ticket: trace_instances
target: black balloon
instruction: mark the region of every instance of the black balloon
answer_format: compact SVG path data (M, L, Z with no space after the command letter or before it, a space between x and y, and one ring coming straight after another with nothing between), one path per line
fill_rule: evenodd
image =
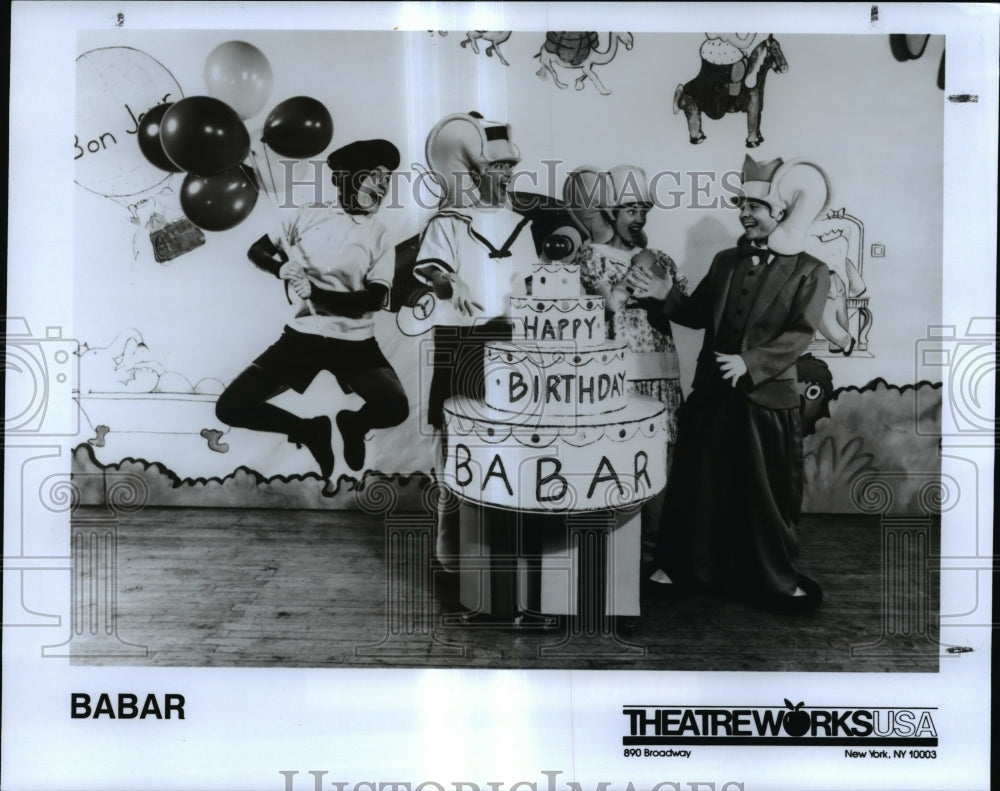
M164 115L173 103L167 103L154 106L143 115L139 123L137 134L140 149L149 162L158 168L171 172L181 172L180 168L171 161L164 151L159 134L161 122Z
M162 119L159 132L162 150L178 169L201 176L211 176L228 171L243 161L251 151L249 133L236 111L220 100L205 96L193 96L179 100L166 110Z
M333 138L333 121L329 112L323 104L316 100L306 96L297 96L283 101L270 112L265 122L262 136L263 142L279 155L299 159L315 156L324 151Z
M254 172L243 166L238 166L221 174L207 177L189 174L184 178L180 194L180 205L186 217L196 225L207 231L224 231L236 226L249 216L256 203L258 195L257 181Z

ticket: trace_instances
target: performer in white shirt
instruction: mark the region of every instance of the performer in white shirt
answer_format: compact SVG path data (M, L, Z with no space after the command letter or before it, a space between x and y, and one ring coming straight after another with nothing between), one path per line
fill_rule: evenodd
M384 226L376 216L392 173L399 165L399 151L386 140L356 141L332 153L327 160L338 193L338 206L300 209L295 220L274 234L261 237L251 246L247 256L259 267L283 280L294 312L281 337L242 372L220 396L215 410L220 420L233 426L285 434L300 447L304 444L318 462L323 479L331 479L335 461L331 444L332 424L327 414L303 419L268 402L290 388L301 394L321 370L331 371L345 392L354 392L366 401L359 411L341 410L335 419L343 439L345 461L353 471L364 468L365 436L370 430L398 425L408 417L409 406L402 384L374 338L375 312L385 307L394 272L394 247Z
M510 339L509 296L527 294L527 280L537 259L529 221L511 209L507 194L513 168L520 159L517 147L510 141L510 126L485 120L476 113L451 115L441 120L430 132L426 146L427 162L444 192L438 213L431 218L422 236L413 276L431 287L436 301L431 316L434 327L434 359L427 420L437 430L439 467L444 458L443 405L446 399L460 394L481 400L484 394L484 342ZM437 557L446 569L456 569L458 546L457 514L441 512L438 519Z

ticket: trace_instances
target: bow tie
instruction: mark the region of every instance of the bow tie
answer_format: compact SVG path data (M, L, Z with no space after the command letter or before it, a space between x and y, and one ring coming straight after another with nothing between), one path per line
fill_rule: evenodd
M743 237L738 242L738 252L741 259L751 259L756 264L768 262L772 254L766 244L759 245L750 241Z
M767 252L769 248L766 242L760 242L752 241L743 236L738 240L737 245L742 255L750 252Z

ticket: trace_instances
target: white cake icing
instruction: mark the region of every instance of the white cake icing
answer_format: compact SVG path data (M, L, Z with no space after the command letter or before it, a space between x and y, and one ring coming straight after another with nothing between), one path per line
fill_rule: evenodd
M514 321L513 341L509 342L489 342L485 344L485 401L492 409L541 418L598 415L621 410L626 404L626 344L606 339L605 303L602 297L581 293L579 266L559 264L539 264L532 273L532 296L511 298L510 313Z
M605 299L581 293L578 267L559 264L539 264L532 274L532 296L511 298L511 314L516 324L512 341L490 341L485 344L485 395L483 401L460 397L447 400L444 409L448 439L444 470L445 484L461 497L478 503L527 511L576 511L626 507L648 499L666 486L666 408L655 399L627 396L627 344L605 339Z
M485 401L488 406L500 411L539 417L551 416L555 417L586 416L615 412L624 408L627 402L626 383L626 347L613 341L594 348L581 349L573 344L515 340L510 342L487 342L485 354Z
M606 338L604 298L585 294L581 284L579 266L557 263L537 264L532 273L531 297L512 297L510 301L510 315L514 321L514 337L527 340L570 342L581 348L593 348L605 345Z
M584 295L581 283L579 266L562 263L539 263L534 267L532 275L532 296L545 298L574 297Z
M444 463L444 480L449 489L467 500L522 511L551 512L598 510L627 507L642 502L662 490L666 484L666 415L664 405L652 398L631 397L626 407L613 415L591 417L582 421L576 418L551 419L543 423L524 415L513 416L464 397L448 399L444 411L448 441Z
M544 341L572 343L583 349L606 345L605 305L602 297L544 298L532 296L528 297L512 297L510 301L510 314L514 324L514 337L532 341Z

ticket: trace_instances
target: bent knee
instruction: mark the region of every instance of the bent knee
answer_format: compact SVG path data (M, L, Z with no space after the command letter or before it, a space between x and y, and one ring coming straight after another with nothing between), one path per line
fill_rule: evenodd
M392 426L399 425L407 419L409 415L409 405L408 400L405 394L401 394L396 397L388 401L386 405L386 418Z
M218 420L229 425L233 424L235 417L235 407L234 400L227 389L219 396L215 406L215 415Z

